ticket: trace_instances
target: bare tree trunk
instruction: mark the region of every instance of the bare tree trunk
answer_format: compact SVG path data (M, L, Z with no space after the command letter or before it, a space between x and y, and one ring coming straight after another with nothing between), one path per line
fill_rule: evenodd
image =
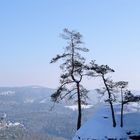
M113 105L111 101L109 101L111 109L112 116L113 126L114 127L116 127L116 123L114 110Z
M123 127L123 110L124 106L123 101L123 93L121 88L121 101L122 99L121 104L121 122L120 126Z
M81 120L82 116L81 107L81 103L80 90L80 86L78 81L77 83L77 89L78 103L78 114L77 127L77 131L81 126Z
M116 127L116 122L114 110L113 105L111 99L111 94L107 84L106 85L106 81L103 75L102 74L103 81L105 86L108 93L108 96L111 110L112 118L113 127Z
M123 127L123 104L122 102L121 113L121 122L120 126Z

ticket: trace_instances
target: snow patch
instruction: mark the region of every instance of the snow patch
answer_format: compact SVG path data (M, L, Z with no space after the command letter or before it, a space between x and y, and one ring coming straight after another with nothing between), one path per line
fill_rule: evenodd
M18 122L12 123L13 122L9 122L7 125L7 127L10 127L21 126L23 127L24 125Z
M71 106L65 106L65 108L68 108L73 110L74 111L78 110L78 106L77 105L73 105ZM92 105L81 105L82 109L88 109L94 106Z
M42 103L47 103L48 99L44 99L39 102L39 103L44 104Z
M23 102L26 103L34 103L34 99L27 99Z
M0 96L11 96L15 95L15 91L2 91L4 92L0 92Z

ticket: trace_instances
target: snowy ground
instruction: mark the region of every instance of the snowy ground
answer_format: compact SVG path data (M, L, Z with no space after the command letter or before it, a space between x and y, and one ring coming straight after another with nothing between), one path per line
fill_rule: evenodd
M112 120L111 115L110 108L109 106L104 104L100 105L95 113L94 115L93 113L93 118L92 118L83 125L77 132L73 140L109 140L107 139L114 140L129 140L129 136L136 136L140 135L140 119L139 104L135 104L137 103L129 105L125 108L126 111L124 117L124 126L122 129L120 126L120 114L119 109L120 111L120 107L119 105L115 105L116 118L117 122L117 127L115 128L112 127ZM139 140L140 140L140 139L136 139Z

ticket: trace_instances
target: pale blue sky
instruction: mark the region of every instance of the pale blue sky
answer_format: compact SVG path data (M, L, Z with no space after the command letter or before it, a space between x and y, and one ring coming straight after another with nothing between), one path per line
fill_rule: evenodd
M140 57L140 0L1 0L0 3L0 86L11 86L34 85L41 85L54 88L57 87L58 83L59 70L56 64L52 65L49 64L50 59L58 53L61 52L66 42L59 37L59 33L61 33L63 28L75 29L83 34L84 38L85 46L89 48L88 60L92 59L96 59L99 64L108 64L117 71L113 76L115 80L125 80L130 82L130 88L139 89L140 77L140 65L139 61ZM90 88L96 87L96 82L86 80L85 85Z

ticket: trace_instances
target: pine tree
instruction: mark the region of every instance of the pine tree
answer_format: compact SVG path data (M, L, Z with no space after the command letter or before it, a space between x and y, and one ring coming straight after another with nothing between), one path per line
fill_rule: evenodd
M124 109L124 105L126 101L128 101L128 99L126 99L126 97L130 97L130 95L131 95L132 98L132 94L129 93L131 92L127 90L126 89L127 85L128 87L128 82L124 81L118 81L120 82L116 82L116 86L120 89L121 97L121 117L120 126L123 127L123 118L124 114L123 116ZM124 98L125 95L125 99Z
M108 95L108 99L106 100L110 105L111 110L112 118L113 127L116 127L116 123L115 114L114 110L113 103L116 99L114 93L115 91L116 93L116 86L114 82L108 77L106 77L107 74L111 72L114 72L114 70L107 65L101 65L95 64L95 61L91 61L91 66L89 66L89 70L92 70L95 74L96 72L96 76L101 77L101 78L103 82L104 86L103 90L104 89L103 93L107 93Z
M51 60L51 63L54 63L58 61L58 60L62 60L64 62L60 65L61 71L62 69L62 74L60 77L60 85L56 91L56 92L51 95L51 97L54 102L58 102L64 99L64 98L71 99L76 99L76 101L78 104L78 113L77 128L78 130L81 126L82 113L81 108L81 104L86 103L86 99L88 98L87 94L88 92L82 85L81 83L83 79L83 77L87 75L87 69L85 66L85 59L82 55L81 57L81 52L86 52L90 51L86 48L85 47L81 47L83 43L81 40L82 36L79 32L73 31L69 31L68 29L64 29L64 33L60 35L63 36L61 37L67 41L67 45L64 50L64 53L60 55L58 55Z

